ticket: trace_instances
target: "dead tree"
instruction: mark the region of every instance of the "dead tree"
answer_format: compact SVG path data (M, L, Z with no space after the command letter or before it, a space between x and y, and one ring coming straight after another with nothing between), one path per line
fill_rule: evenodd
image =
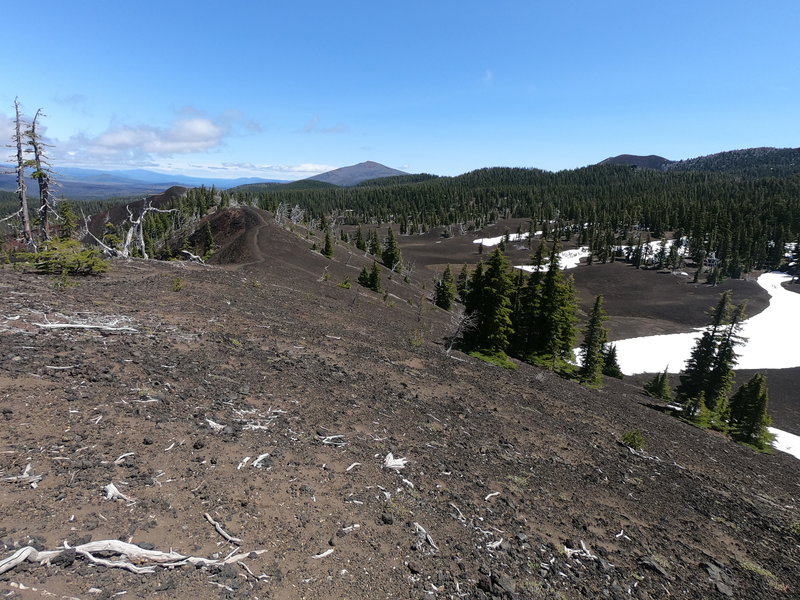
M37 129L40 116L45 116L39 108L31 123L31 127L26 133L33 155L31 166L35 169L31 176L38 181L40 204L39 211L40 223L40 233L43 240L50 240L49 216L51 212L58 218L55 208L56 200L52 192L51 170L45 152L47 145L42 142L41 135Z
M136 242L142 256L145 260L149 258L146 249L143 232L143 224L145 216L150 212L167 213L177 212L175 208L166 210L153 207L151 201L143 205L142 210L137 219L134 219L129 204L126 208L129 216L128 220L131 226L126 235L120 254L123 258L127 258L130 253L130 246L134 236L136 237Z
M25 180L25 172L26 164L24 156L23 147L22 116L18 99L15 99L15 132L13 139L16 145L16 154L17 162L16 166L17 182L18 187L17 192L20 206L19 211L22 221L23 236L26 243L35 249L35 243L32 236L30 221L30 217L28 212L27 191Z
M468 313L462 310L459 314L454 312L451 318L451 323L454 329L452 334L449 337L449 342L446 351L446 355L450 354L455 344L467 333L477 328L479 319L477 312Z

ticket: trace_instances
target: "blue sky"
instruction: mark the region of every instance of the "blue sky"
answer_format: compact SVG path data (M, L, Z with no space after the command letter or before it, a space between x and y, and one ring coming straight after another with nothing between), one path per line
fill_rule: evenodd
M454 175L485 166L520 166L557 170L584 166L621 153L654 154L676 159L753 146L800 147L800 1L781 1L545 1L475 2L468 0L337 2L204 1L70 2L44 0L19 17L28 27L4 27L0 71L0 135L8 141L15 95L28 116L43 107L54 164L106 168L145 168L219 177L252 176L295 179L370 159L406 171Z

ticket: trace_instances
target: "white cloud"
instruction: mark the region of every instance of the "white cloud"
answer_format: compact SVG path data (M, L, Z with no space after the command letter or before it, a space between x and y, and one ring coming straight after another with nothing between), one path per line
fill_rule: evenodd
M181 108L172 122L165 125L145 125L113 124L99 134L79 133L66 140L51 140L55 154L65 162L77 165L110 166L142 166L157 163L163 164L165 159L178 155L201 154L212 152L222 147L229 136L237 133L261 131L261 126L238 110L228 110L217 116L210 116L191 106Z
M192 118L177 119L169 128L160 128L149 126L141 126L137 127L125 126L109 130L89 141L89 152L107 156L132 152L162 155L193 153L206 151L220 145L227 131L207 118L196 117Z

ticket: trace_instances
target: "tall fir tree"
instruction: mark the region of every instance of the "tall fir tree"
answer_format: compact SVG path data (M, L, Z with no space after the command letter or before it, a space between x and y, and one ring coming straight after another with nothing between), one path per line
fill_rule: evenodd
M437 306L445 310L449 311L452 307L454 301L456 290L450 265L448 264L441 277L434 280L433 302Z
M463 305L466 301L467 289L468 289L469 275L466 263L464 264L460 272L456 281L456 289L458 296L459 300Z
M601 355L603 364L602 369L602 374L606 376L618 379L623 379L624 375L621 369L618 361L616 344L606 344L604 346Z
M762 449L768 446L773 438L767 428L771 422L768 410L768 397L766 379L761 373L755 375L746 383L741 386L730 400L730 420L731 434L737 441L741 441Z
M399 271L402 266L402 261L401 252L395 235L390 225L387 235L381 257L384 265L392 271Z
M323 256L329 259L333 257L334 253L334 244L328 222L325 219L324 224L324 240L322 252Z
M376 229L372 229L369 235L367 245L367 250L370 254L374 256L378 256L381 252L381 248L380 243Z
M356 232L355 244L356 248L362 251L367 251L367 245L363 233L362 229L360 225L358 225Z
M719 332L729 318L733 307L730 289L722 294L718 303L712 314L711 322L697 342L687 362L685 370L680 376L680 382L676 390L678 401L684 404L703 393L705 394L708 388L708 377L713 367L719 339Z
M511 303L512 281L509 273L511 264L498 247L490 256L483 279L480 316L478 328L478 341L479 347L496 353L503 352L507 349L510 337L513 331L511 320Z
M603 295L598 295L596 299L584 332L584 340L581 346L581 352L582 362L579 374L581 381L589 385L597 385L600 381L604 364L603 349L609 335L603 324L607 319L603 307Z

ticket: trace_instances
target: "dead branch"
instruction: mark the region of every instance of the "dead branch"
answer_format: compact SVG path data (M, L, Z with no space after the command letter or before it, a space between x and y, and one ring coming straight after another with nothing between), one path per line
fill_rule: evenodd
M138 333L138 330L132 327L127 326L117 327L106 325L71 323L31 323L34 325L42 328L51 329L62 328L85 329L97 329L105 331L126 331L136 333Z
M413 523L415 531L420 539L426 541L437 551L439 550L438 546L434 542L432 538L428 532L419 523L415 522Z
M130 497L124 494L112 483L110 483L103 488L106 495L106 500L122 500L131 504L135 503L136 501Z
M406 466L408 459L406 458L395 458L390 451L385 458L383 463L384 468L392 469L398 471Z
M155 567L177 567L185 565L201 566L224 565L237 563L253 554L263 554L265 550L228 555L223 559L210 559L181 554L173 551L167 552L143 549L138 546L116 540L102 540L79 545L74 548L75 553L93 563L112 568L122 568L138 574L155 572ZM48 565L55 558L72 549L66 545L62 550L40 551L30 546L22 548L0 562L0 574L5 573L25 561ZM99 558L92 554L99 552L120 555L119 561Z
M38 483L43 479L43 474L34 474L32 468L32 464L29 462L21 475L4 477L2 481L22 483L30 485L34 489L38 487Z
M189 261L192 262L196 262L200 264L205 264L205 261L199 256L192 253L187 250L181 250L181 253L187 255Z
M239 544L243 543L241 539L230 535L222 528L221 524L212 518L209 513L205 513L204 516L207 521L214 526L217 532L224 538L229 542Z

